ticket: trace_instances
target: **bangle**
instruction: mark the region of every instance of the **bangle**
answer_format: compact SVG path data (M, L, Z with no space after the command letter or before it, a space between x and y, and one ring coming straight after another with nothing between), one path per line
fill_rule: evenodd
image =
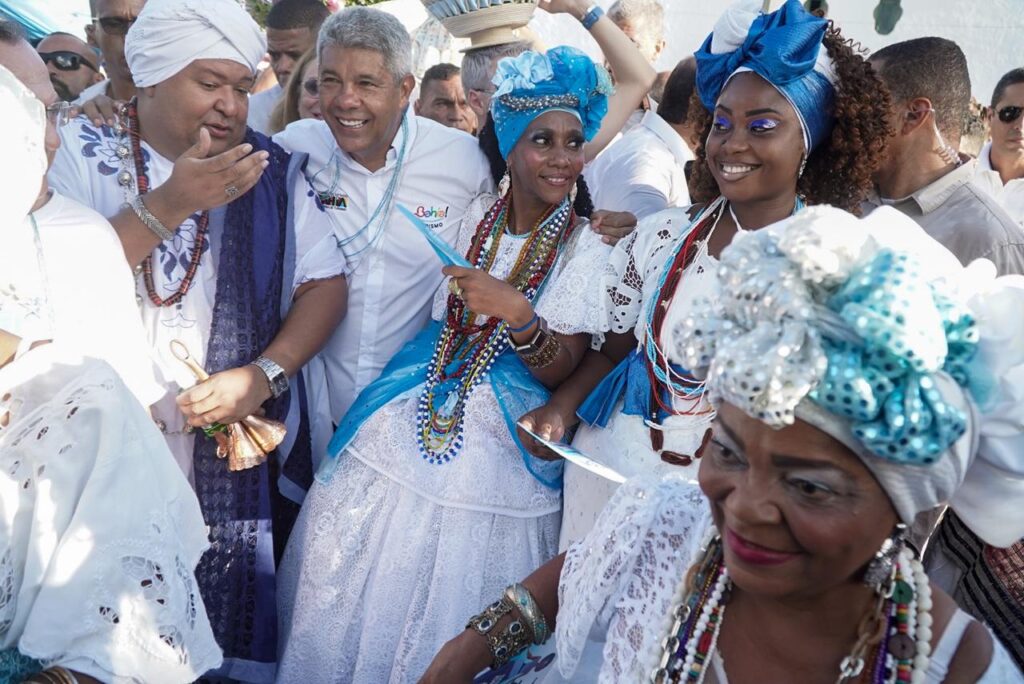
M513 603L503 596L503 597L486 608L481 613L470 618L466 626L466 630L471 628L481 635L486 636L492 631L502 617L510 613L513 607Z
M533 635L533 644L542 645L550 635L550 630L543 615L529 590L523 584L517 583L506 588L505 597L512 601L526 622Z
M499 668L530 644L529 636L525 627L519 620L513 620L499 635L491 634L485 635L489 644L494 658L492 668Z
M163 241L171 240L174 236L173 232L167 229L158 218L147 209L144 203L141 195L137 195L130 201L130 206L138 218L146 227Z
M580 20L585 30L589 31L597 23L599 19L605 15L604 10L599 6L593 5L588 10L581 20Z
M542 369L552 364L561 352L562 346L556 335L548 333L537 350L526 353L517 353L522 361L528 368L535 369Z
M519 334L527 331L539 318L538 314L534 312L528 323L521 327L515 328L509 327L509 332L513 334Z

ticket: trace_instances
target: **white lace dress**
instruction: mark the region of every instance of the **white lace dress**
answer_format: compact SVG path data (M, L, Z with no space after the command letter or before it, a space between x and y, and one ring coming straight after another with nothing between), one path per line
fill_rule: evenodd
M191 682L223 660L211 630L193 572L208 543L198 502L154 424L107 362L84 358L57 342L31 351L0 370L0 422L9 421L0 431L0 621L0 652L16 648L26 656L82 672L105 682Z
M678 242L686 234L691 222L686 209L672 209L657 214L641 222L636 231L613 250L605 271L603 291L607 314L604 330L616 333L635 331L638 346L644 344L647 335L643 329L648 305L657 296L662 276ZM606 429L582 423L572 443L575 448L629 478L642 473L680 471L692 479L696 479L697 463L686 467L667 463L653 450L648 423L642 417L623 413L620 399ZM585 536L618 485L570 463L565 472L563 520L559 548L564 551L570 543ZM676 348L669 338L676 323L687 315L698 298L712 295L718 287L713 273L716 260L708 254L706 243L702 243L692 263L687 267L668 311L659 346L665 351ZM668 416L663 422L664 450L691 456L699 446L706 429L710 426L712 413L701 415Z
M666 635L666 621L681 579L701 554L701 546L712 524L709 506L700 489L681 472L664 475L650 474L628 481L619 488L587 537L569 548L559 584L559 610L555 635L559 673L569 682L595 682L602 684L639 683L649 681L661 652L661 641ZM960 611L937 642L927 673L926 684L941 684L967 622ZM980 684L1019 684L1024 678L996 640L991 663ZM716 652L711 663L719 684L726 684L726 666Z
M556 554L562 492L542 485L527 471L490 384L484 381L466 403L464 447L455 459L443 466L431 465L420 455L415 430L419 387L387 404L364 423L328 484L315 483L306 499L279 571L281 655L277 681L373 684L416 682L444 643L464 629L467 619L494 600L508 584L527 575ZM596 332L602 308L598 299L578 296L582 292L598 292L597 283L609 251L584 221L541 294L535 308L553 330L567 334ZM491 274L504 278L511 270L526 239L508 235L503 238ZM496 198L484 195L471 205L458 241L457 250L465 254L478 222ZM444 282L435 297L434 319L442 318L448 292Z

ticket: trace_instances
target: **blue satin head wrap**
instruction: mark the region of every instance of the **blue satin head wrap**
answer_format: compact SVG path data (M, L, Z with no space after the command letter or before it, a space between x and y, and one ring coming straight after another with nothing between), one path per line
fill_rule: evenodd
M574 48L563 46L552 49L545 54L531 51L499 61L493 83L498 87L492 98L491 110L502 156L506 158L533 119L549 110L564 110L575 114L581 121L585 138L588 142L595 136L608 109L608 96L613 90L610 77L604 68L596 64L584 53Z
M779 9L769 14L754 14L760 0L741 0L727 11L695 55L697 63L697 89L702 102L709 111L713 110L727 82L737 71L748 70L759 75L778 89L794 107L803 124L805 143L808 153L825 140L832 130L835 92L833 85L821 71L820 51L828 22L807 12L798 0L789 0ZM753 20L744 37L737 35L742 28L737 22L749 21L752 16ZM723 43L735 49L722 52L720 47ZM719 52L712 52L713 43Z

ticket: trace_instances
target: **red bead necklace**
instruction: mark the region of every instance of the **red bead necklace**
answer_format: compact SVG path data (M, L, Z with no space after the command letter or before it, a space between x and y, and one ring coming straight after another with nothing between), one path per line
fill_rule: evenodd
M189 265L177 291L165 299L160 297L156 292L152 270L152 255L146 257L142 264L143 277L149 299L156 307L168 307L177 304L190 289L198 269L206 243L209 219L209 213L203 210L197 223L195 238L191 253ZM141 195L149 191L149 181L145 171L139 131L136 100L132 99L126 108L129 136L134 164L137 192Z

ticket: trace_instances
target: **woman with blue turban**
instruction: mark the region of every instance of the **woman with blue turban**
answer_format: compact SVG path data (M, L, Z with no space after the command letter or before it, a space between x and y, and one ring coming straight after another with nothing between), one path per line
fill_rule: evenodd
M694 479L697 467L695 457L714 415L702 394L701 385L688 374L670 345L669 333L674 322L691 312L695 298L718 290L710 274L722 249L738 234L783 220L805 204L829 204L854 212L870 188L870 175L879 162L885 138L887 94L865 60L824 20L807 13L797 0L790 0L773 13L763 14L759 0L741 0L726 11L696 54L698 103L692 106L694 130L702 131L691 185L700 204L651 216L613 251L603 288L607 315L603 348L588 354L575 374L555 391L549 404L523 418L539 434L556 439L583 419L572 445L592 458L628 477L652 470L678 469ZM617 485L571 464L566 466L561 548L584 536ZM544 451L528 441L534 453L542 457Z
M1002 468L1003 491L1019 497L1024 488L1024 467L1005 456L1024 434L1024 410L1016 384L1003 381L1024 369L1019 313L1024 307L1024 278L996 278L993 264L981 260L966 268L906 216L885 208L862 220L835 208L813 207L768 228L740 235L723 252L713 275L722 293L705 299L673 328L674 352L702 381L718 415L702 452L697 486L681 472L640 475L620 487L588 536L506 593L517 600L505 610L487 608L500 631L509 622L554 633L558 668L565 681L746 684L772 682L839 684L978 682L986 684L1020 683L1022 675L997 640L930 582L906 534L918 514L947 502L986 539L1013 541L1024 527L1019 517L998 520L978 514L975 485L996 467ZM487 642L469 628L443 649L426 681L458 684L489 661Z
M278 681L289 682L405 683L417 681L442 643L463 628L465 619L484 599L556 555L561 503L561 464L533 458L516 443L514 419L545 402L550 392L574 369L601 323L598 280L611 250L588 225L589 199L580 178L588 147L611 109L623 120L639 102L642 90L632 83L635 101L615 99L608 73L579 50L560 46L546 53L528 52L498 63L489 129L480 144L491 154L501 196L481 195L468 210L454 251L465 259L448 258L445 283L434 299L433 323L397 354L342 419L292 534L281 568L282 644ZM592 26L617 74L642 72L643 61L635 47L607 18L596 17Z

